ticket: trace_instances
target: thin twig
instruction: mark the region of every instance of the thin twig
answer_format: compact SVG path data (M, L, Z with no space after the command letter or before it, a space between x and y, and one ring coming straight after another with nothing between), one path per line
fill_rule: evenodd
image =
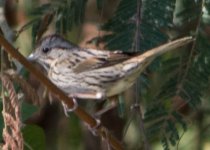
M135 49L134 49L136 53L139 49L140 51L140 33L141 35L140 30L140 26L142 15L141 17L141 12L142 0L137 0L137 8L136 23L136 29L135 40L134 38L135 42Z
M100 13L99 11L99 18L98 22L101 23L103 14L104 12L104 7L105 1L102 1L102 8ZM97 38L98 36L100 40L101 36L101 29L99 29L98 31L98 35Z
M135 85L135 91L136 89L135 94L136 92L135 100L134 104L133 109L138 115L139 119L139 125L142 135L144 143L144 149L146 150L150 150L150 146L148 141L146 135L143 119L142 111L140 105L140 98L141 92L139 92L140 90L140 79L137 79L137 83ZM136 23L136 30L135 37L134 41L135 41L134 47L134 51L137 52L140 48L140 30L141 16L142 18L141 14L142 0L137 0L137 6Z
M69 108L73 108L74 107L74 103L72 99L70 98L62 91L56 86L48 80L48 78L31 63L24 58L2 35L0 35L0 45L2 45L4 47L6 52L8 53L18 61L34 75L35 75L38 80L43 84L53 93L57 96L59 100L66 104ZM114 137L109 133L105 133L105 126L104 128L101 124L96 130L99 135L104 138L107 139L113 148L119 150L123 149L123 148L120 142ZM90 126L90 128L93 128L97 126L97 121L90 115L84 111L81 107L77 107L74 112L78 117Z
M191 64L193 59L193 55L195 51L196 43L196 38L197 40L196 36L195 39L191 47L191 48L188 61L186 65L186 68L184 74L183 73L181 74L182 78L180 82L179 86L176 93L177 93L178 96L178 94L182 88L183 85L185 81L189 71L190 67ZM203 11L204 4L204 0L202 0L201 3L200 14L199 14L197 26L195 31L195 35L198 36L201 23L202 19Z
M11 43L12 43L15 36L15 32L10 28L5 18L4 14L5 14L4 10L5 6L5 2L7 1L4 0L0 0L0 25L1 29L7 40Z

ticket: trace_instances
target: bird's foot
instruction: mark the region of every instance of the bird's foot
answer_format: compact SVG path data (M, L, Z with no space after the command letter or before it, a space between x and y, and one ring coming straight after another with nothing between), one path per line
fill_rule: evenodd
M97 125L93 126L87 125L89 130L90 131L91 131L94 136L97 136L98 135L98 131L97 133L99 127L101 126L101 121L100 120L95 118L96 124Z
M76 99L74 98L72 98L74 104L72 108L69 108L66 104L62 102L63 107L64 111L64 113L68 118L69 116L69 114L67 113L75 111L78 107L78 104Z

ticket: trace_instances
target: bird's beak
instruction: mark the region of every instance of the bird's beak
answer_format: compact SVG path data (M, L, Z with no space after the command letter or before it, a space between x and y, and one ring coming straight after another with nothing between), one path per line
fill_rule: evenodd
M37 60L37 58L34 53L31 53L27 58L27 60L32 62Z

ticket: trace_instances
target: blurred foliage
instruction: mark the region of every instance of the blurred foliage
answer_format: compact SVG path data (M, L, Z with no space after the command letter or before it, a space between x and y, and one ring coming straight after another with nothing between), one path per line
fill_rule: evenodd
M32 31L33 43L37 40L39 40L44 32L48 29L49 24L53 21L53 24L54 22L56 28L56 32L62 34L66 35L68 33L67 32L71 31L74 26L77 26L82 24L84 19L85 5L87 0L64 0L60 1L56 0L52 0L42 5L31 10L29 13L30 16L33 16L34 19L25 26L32 25ZM36 1L32 2L36 4Z
M22 133L23 131L24 140L25 138L24 144L25 142L24 150L32 150L30 149L42 150L46 149L45 140L45 136L42 128L39 127L35 125L28 125L24 127Z
M31 117L34 112L37 112L37 107L28 103L23 102L22 105L22 110L21 108L22 113L21 111L22 115L22 120L25 121L26 120L30 117Z
M141 12L140 18L136 15L137 9L137 0L121 0L112 18L106 23L100 27L100 30L109 31L105 36L94 38L98 42L104 42L107 49L112 50L122 50L128 52L133 51L136 40L138 40L140 49L138 51L142 52L177 38L191 35L195 37L195 42L188 46L179 49L180 51L171 53L158 58L146 69L146 73L141 76L140 87L138 90L140 94L140 100L143 101L143 108L145 108L144 119L146 135L151 145L156 142L159 141L164 149L168 150L175 146L180 147L179 142L182 141L182 133L185 133L189 127L188 116L193 117L196 119L200 118L200 114L196 117L194 116L198 110L202 112L204 116L208 115L210 103L209 102L209 92L210 58L210 53L209 49L210 45L210 33L209 29L210 19L210 0L146 0L142 1ZM46 3L32 9L29 13L31 20L21 29L26 30L32 26L32 37L34 42L40 39L43 33L47 31L50 24L54 24L55 28L55 32L66 36L75 26L81 25L84 21L86 0L51 0ZM31 137L27 137L29 145L33 145L33 142L38 140L37 144L44 149L45 145L43 142L45 141L43 133L38 127L26 127L23 132L25 137L31 135ZM72 131L71 138L82 139L79 126L78 119L74 125L71 121ZM29 118L36 109L27 106L23 106L23 119ZM202 142L206 140L208 132L204 133L201 127L198 131L203 141L199 143L201 150L203 147ZM139 39L135 39L135 34L137 30L136 23L136 19L140 19L140 34ZM104 0L96 0L97 8L101 10L103 7ZM137 144L132 146L139 150L143 143L140 140L136 138ZM203 126L198 126L208 128L210 119L206 119ZM74 147L79 147L80 142L76 141ZM38 149L36 143L32 149ZM202 102L205 106L205 111L203 111L203 107ZM0 125L3 124L0 117ZM134 132L141 135L142 133ZM129 120L129 116L125 119ZM138 124L135 128L139 128Z

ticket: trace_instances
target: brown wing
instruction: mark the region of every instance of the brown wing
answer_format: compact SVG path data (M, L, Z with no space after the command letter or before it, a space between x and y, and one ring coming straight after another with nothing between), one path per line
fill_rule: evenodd
M76 73L80 73L86 71L96 69L107 67L120 63L136 55L136 53L131 53L115 52L110 52L108 57L100 57L102 56L95 57L97 56L91 57L81 62L76 66L73 69Z

